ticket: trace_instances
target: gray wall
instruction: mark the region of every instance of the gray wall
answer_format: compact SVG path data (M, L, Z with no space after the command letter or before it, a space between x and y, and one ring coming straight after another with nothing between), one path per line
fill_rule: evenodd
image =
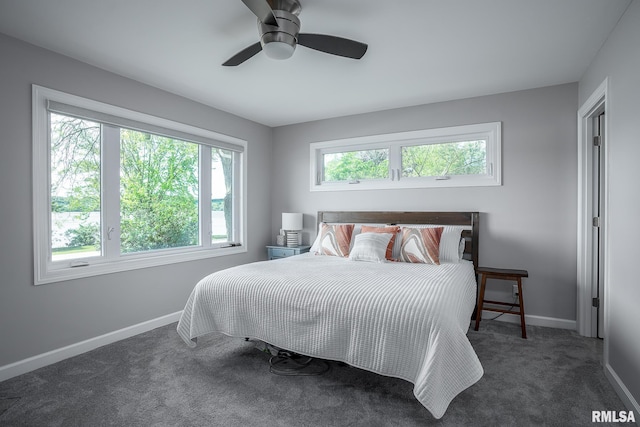
M213 270L266 258L264 246L270 239L270 163L272 129L107 72L57 54L0 35L0 171L0 366L181 310L196 281ZM31 126L31 84L36 84L138 111L170 119L248 140L249 169L248 173L249 251L245 254L229 256L37 286L33 285Z
M272 199L272 237L280 227L281 212L304 212L305 242L315 237L315 218L317 210L468 210L481 212L480 242L480 264L498 267L528 269L530 276L525 282L524 296L527 314L574 321L576 317L576 178L577 173L576 138L577 83L400 109L274 128ZM498 187L348 191L342 192L309 192L309 142L494 121L501 121L503 134L503 185ZM493 287L509 292L509 282L497 282Z
M602 82L605 78L609 77L608 118L608 191L608 218L606 222L608 233L609 262L606 283L609 299L606 305L609 335L604 339L609 356L609 366L623 382L632 395L637 405L640 400L640 288L637 267L638 213L640 209L640 193L637 189L637 184L640 180L640 169L638 165L640 152L640 1L634 0L631 4L579 83L579 101L581 106Z

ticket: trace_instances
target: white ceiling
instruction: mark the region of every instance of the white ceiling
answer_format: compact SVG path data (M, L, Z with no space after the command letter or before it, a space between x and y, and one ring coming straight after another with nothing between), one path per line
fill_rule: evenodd
M221 63L242 49L258 40L256 17L238 0L0 0L0 32L133 79L269 126L277 126L339 116L532 88L578 81L631 0L402 0L395 2L377 0L302 0L301 32L330 34L362 41L370 46L360 61L336 57L299 46L289 60L276 61L259 54L238 67L222 67Z

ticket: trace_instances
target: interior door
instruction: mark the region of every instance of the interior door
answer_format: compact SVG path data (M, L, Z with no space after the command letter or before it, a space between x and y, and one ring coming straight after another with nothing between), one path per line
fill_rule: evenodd
M592 208L593 216L593 239L592 243L593 253L593 271L592 275L593 285L593 306L597 312L596 319L596 335L600 338L604 338L604 267L603 263L604 257L604 243L603 234L604 220L603 215L604 211L603 206L604 199L603 188L603 177L604 169L602 152L605 132L604 131L605 119L604 112L593 117L593 165L592 169L593 189L593 204Z

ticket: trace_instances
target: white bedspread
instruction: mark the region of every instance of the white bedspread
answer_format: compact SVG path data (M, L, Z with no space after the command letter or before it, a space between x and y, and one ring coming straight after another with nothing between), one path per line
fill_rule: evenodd
M255 338L303 355L339 361L380 374L404 379L414 384L414 396L437 418L441 419L453 397L482 378L483 369L466 335L475 303L476 287L473 265L466 260L458 264L426 265L422 264L354 262L344 258L306 254L293 257L238 266L211 274L200 281L190 296L178 325L178 333L190 346L194 346L198 336L213 332L220 332L230 336Z

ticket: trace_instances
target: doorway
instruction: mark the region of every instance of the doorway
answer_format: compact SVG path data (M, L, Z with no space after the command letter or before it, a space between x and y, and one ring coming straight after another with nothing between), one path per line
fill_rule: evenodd
M607 219L607 181L606 177L607 155L607 91L608 83L606 79L578 111L578 223L577 262L578 266L577 283L577 319L576 324L578 332L584 336L604 338L607 333L606 315L607 311L606 285L607 247L606 229Z

